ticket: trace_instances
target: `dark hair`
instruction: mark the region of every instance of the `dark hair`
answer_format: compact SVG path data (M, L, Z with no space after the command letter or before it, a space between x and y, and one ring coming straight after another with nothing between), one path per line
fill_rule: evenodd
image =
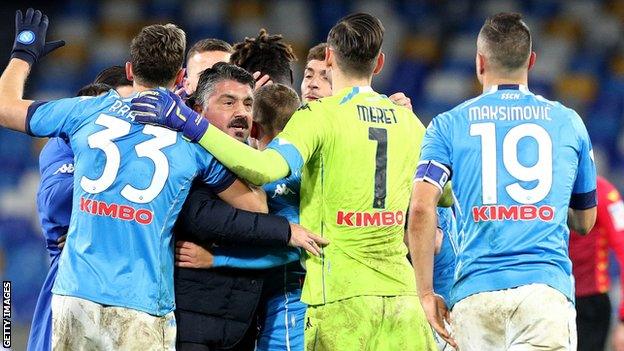
M77 93L76 95L77 97L84 96L97 96L103 93L105 93L112 89L113 89L113 87L109 85L100 83L92 83L82 87Z
M301 106L301 102L296 92L292 88L279 83L262 86L254 94L253 112L252 114L255 122L259 123L267 132L274 133L283 130L287 122L297 109Z
M183 64L186 41L185 34L182 30L173 24L161 25L157 24L144 27L138 35L131 41L130 51L131 61L136 81L149 87L166 86L172 83Z
M259 71L270 76L273 81L289 85L293 85L293 77L290 62L297 60L290 44L285 42L282 35L269 35L266 29L261 29L257 38L245 38L245 40L234 45L234 51L229 62L245 69L251 73Z
M484 53L492 62L496 67L504 71L514 71L524 66L529 58L531 51L531 36L529 28L522 20L522 16L517 13L499 13L487 19L481 29L479 35L478 39L483 46Z
M380 20L372 15L364 13L357 13L346 16L339 20L337 24L333 26L328 35L327 41L327 45L334 50L338 67L343 71L351 75L358 77L365 77L371 75L375 67L377 58L380 53L383 40L384 28Z
M188 59L196 53L200 53L212 51L219 51L223 52L232 53L234 48L228 43L222 40L214 38L207 38L198 41L192 45L188 51L186 59L188 63Z
M306 63L312 60L324 61L325 59L325 50L327 47L327 43L322 42L318 44L310 49L309 49L306 60Z
M218 62L211 68L204 70L200 75L196 91L192 96L194 103L203 106L205 106L209 97L213 94L216 84L225 80L231 80L248 85L253 90L255 86L255 81L252 75L245 70L237 66L223 62Z
M114 65L105 69L98 74L95 79L93 83L98 84L106 84L116 89L121 86L131 86L133 85L131 81L127 79L126 73L124 67L118 65Z

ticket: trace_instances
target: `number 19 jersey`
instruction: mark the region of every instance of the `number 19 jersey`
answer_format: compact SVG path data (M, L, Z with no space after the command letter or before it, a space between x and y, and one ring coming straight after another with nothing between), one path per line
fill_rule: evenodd
M414 272L406 258L407 249L403 242L405 217L412 186L412 176L416 169L424 127L410 110L395 105L386 97L375 92L369 87L352 87L338 92L334 95L305 105L293 115L283 131L269 146L282 154L289 164L291 171L297 171L303 162L301 185L300 216L302 225L330 240L322 257L308 256L306 260L307 273L301 300L313 306L356 296L366 295L387 296L416 294Z
M583 122L576 112L558 103L533 94L523 85L501 85L493 87L478 97L434 118L426 133L421 157L422 161L436 161L450 167L452 174L452 186L459 203L456 278L451 294L451 305L468 296L480 292L506 289L534 283L546 284L558 290L573 301L573 281L568 253L569 231L567 225L567 208L587 209L595 206L596 173L593 161L591 142Z
M74 153L74 186L71 217L67 240L59 261L58 275L52 292L56 294L78 297L102 304L130 308L161 316L174 310L172 228L194 178L199 177L218 193L230 186L236 178L200 147L182 140L181 135L165 128L134 123L129 113L129 99L123 99L113 90L103 96L73 98L33 104L29 108L27 129L30 134L38 136L61 136L68 140Z

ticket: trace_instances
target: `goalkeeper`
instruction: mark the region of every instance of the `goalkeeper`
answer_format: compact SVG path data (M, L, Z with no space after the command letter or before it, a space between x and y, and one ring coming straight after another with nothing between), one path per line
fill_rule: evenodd
M301 299L309 305L306 316L305 344L307 350L434 350L436 346L416 293L415 277L406 256L407 250L403 242L403 230L410 193L424 131L423 125L410 110L394 105L388 98L373 91L370 86L373 75L381 71L385 57L381 50L384 29L380 21L369 14L353 14L342 19L330 30L325 60L332 73L334 95L305 105L295 113L281 134L262 153L232 139L187 108L172 94L161 91L146 92L133 100L133 113L137 121L161 124L180 131L191 141L198 142L234 172L256 184L262 184L285 177L303 163L301 191L301 223L332 242L319 257L306 256L307 274Z

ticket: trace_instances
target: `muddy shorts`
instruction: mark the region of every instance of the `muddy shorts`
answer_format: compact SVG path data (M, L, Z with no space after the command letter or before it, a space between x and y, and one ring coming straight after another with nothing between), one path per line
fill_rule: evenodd
M479 293L468 297L455 304L451 313L452 333L461 351L492 351L507 350L511 351L538 350L561 351L576 350L577 339L575 318L576 314L573 304L560 292L544 284L530 284L511 289Z
M173 311L161 317L154 316L141 311L120 307L104 306L87 300L69 296L53 295L52 300L52 350L139 350L144 351L159 350L175 350L176 323Z
M379 351L396 350L435 351L436 347L431 330L417 296L358 296L322 305L309 306L306 313L305 342L307 351L344 350Z

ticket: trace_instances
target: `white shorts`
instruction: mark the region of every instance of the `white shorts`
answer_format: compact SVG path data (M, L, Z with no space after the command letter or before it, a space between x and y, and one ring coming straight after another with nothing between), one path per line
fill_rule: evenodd
M144 351L159 350L175 350L176 324L173 311L160 318L141 311L121 307L105 306L83 299L69 296L53 295L51 304L52 308L52 350L139 350Z
M468 297L455 304L451 313L451 322L453 335L461 351L498 351L503 350L520 351L547 350L551 351L564 350L576 350L577 339L576 328L576 314L573 304L560 292L544 284L530 284L511 289L479 293Z

